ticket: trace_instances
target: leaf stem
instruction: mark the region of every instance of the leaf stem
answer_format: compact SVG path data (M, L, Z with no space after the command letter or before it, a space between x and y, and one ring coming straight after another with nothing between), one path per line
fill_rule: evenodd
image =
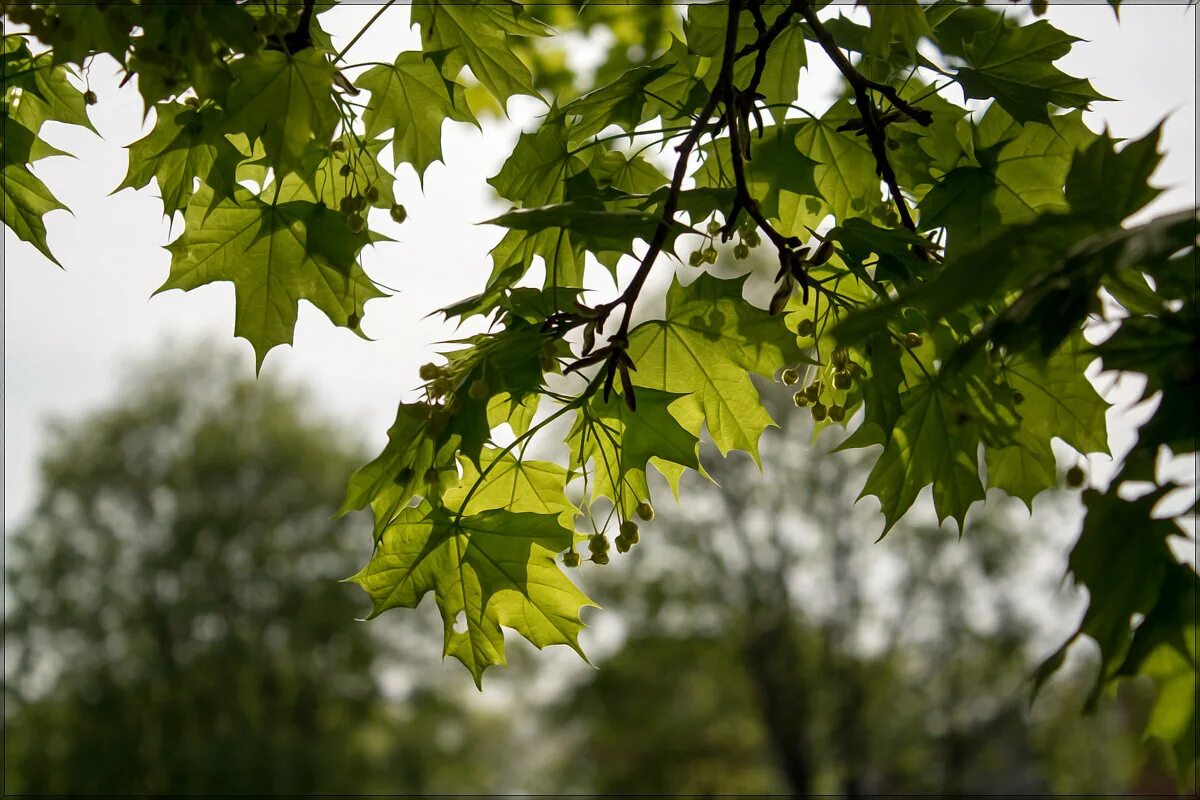
M344 57L347 52L351 49L382 15L386 11L397 1L395 0L387 0L379 9L355 35L334 57L334 63L340 62Z
M581 394L570 403L563 405L549 416L529 429L500 451L497 455L481 472L465 495L455 514L454 522L455 526L460 521L469 502L482 484L484 480L501 460L523 442L529 440L539 431L550 423L568 412L580 406L587 401L599 386L601 374L597 374Z

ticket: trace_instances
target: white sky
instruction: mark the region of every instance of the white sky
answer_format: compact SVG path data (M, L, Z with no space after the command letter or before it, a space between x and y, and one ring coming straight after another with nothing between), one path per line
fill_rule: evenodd
M47 140L79 157L44 159L34 170L74 212L56 211L47 217L50 245L65 267L62 271L4 230L4 519L7 526L29 510L37 487L36 461L42 441L42 421L50 416L75 416L106 401L118 386L123 362L156 353L165 342L204 335L216 340L232 340L234 301L230 283L149 297L167 276L169 256L161 247L173 238L154 188L109 195L126 173L124 145L143 135L140 96L130 86L118 91L115 63L97 61L89 79L101 102L90 111L102 138L62 126L46 126ZM368 305L362 328L376 341L363 341L303 303L293 348L275 348L263 369L312 383L327 413L366 433L372 446L382 446L398 400L418 384L416 368L431 356L433 343L454 335L439 320L423 318L433 309L479 291L491 268L486 254L501 231L476 224L505 209L484 181L498 170L517 133L515 125L489 120L482 131L453 122L444 126L446 165L436 164L427 171L424 196L410 166L401 168L395 192L410 212L404 226L392 226L384 214L371 220L398 241L365 253L368 273L402 293ZM1159 211L1195 206L1196 13L1176 5L1125 7L1119 25L1107 5L1051 5L1050 21L1085 40L1059 65L1071 74L1089 77L1100 92L1123 102L1096 104L1086 120L1096 131L1106 125L1119 137L1139 137L1168 114L1163 146L1167 154L1156 183L1169 188L1154 208ZM397 4L355 47L347 61L389 60L398 47L415 49L418 39L407 26L407 8ZM321 20L345 43L377 8L358 5L337 7ZM834 74L813 52L814 69L802 77L803 99L822 97ZM520 98L509 106L513 119L528 124L537 104ZM1118 453L1130 444L1128 423L1114 425L1113 444ZM247 342L236 341L247 374L253 371L253 356ZM663 264L655 277L663 285L671 271ZM579 47L577 58L586 60L589 48Z

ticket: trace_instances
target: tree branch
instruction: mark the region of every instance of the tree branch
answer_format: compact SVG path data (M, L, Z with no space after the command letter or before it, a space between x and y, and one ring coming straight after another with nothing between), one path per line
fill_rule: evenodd
M741 0L730 0L728 22L720 72L716 84L683 141L675 147L678 157L661 216L650 239L647 251L644 255L633 278L619 297L608 303L597 306L597 327L602 327L608 316L618 306L624 306L622 320L616 332L608 338L612 347L603 394L608 397L619 364L629 358L625 353L633 308L655 262L662 250L677 213L683 182L687 174L690 156L701 137L709 128L709 120L716 108L722 88L730 83L735 59L737 24Z
M869 92L873 90L886 98L899 110L922 126L928 126L932 121L932 114L928 111L913 106L902 99L893 87L867 78L856 69L838 47L831 33L823 24L808 0L794 0L799 12L803 16L823 50L849 83L855 95L855 100L872 153L876 161L877 171L887 185L903 226L915 232L916 227L902 194L894 171L888 160L886 138L877 110Z

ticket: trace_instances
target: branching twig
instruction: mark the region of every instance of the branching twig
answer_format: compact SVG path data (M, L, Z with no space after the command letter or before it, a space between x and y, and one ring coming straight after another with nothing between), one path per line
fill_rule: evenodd
M345 46L335 55L334 60L335 64L343 59L345 55L361 38L373 25L397 0L387 0ZM393 66L390 64L385 64L385 66Z
M632 280L615 300L596 306L589 327L589 334L602 328L613 310L623 305L622 319L616 331L608 338L609 346L584 355L567 369L574 370L605 362L604 394L607 399L616 375L621 375L630 408L634 406L627 370L634 367L626 351L634 306L676 219L683 183L688 171L690 156L705 133L713 134L727 126L735 183L735 199L722 230L722 241L730 239L743 209L778 249L781 266L779 277L785 283L772 302L772 312L777 312L792 290L793 280L800 283L806 303L811 284L820 292L824 287L809 282L804 250L798 237L783 235L766 219L748 188L745 163L749 156L749 119L754 114L761 133L757 87L765 71L768 49L798 13L806 20L816 39L852 87L878 172L889 189L905 228L916 230L888 157L884 128L869 92L874 91L886 98L902 113L922 125L930 124L933 115L904 101L893 87L866 78L849 62L819 18L808 0L793 0L768 26L762 12L762 0L730 0L720 71L712 90L682 142L675 148L678 157L660 217ZM737 60L756 53L755 68L747 88L739 89L732 78ZM739 16L744 9L752 14L757 35L756 40L738 50ZM716 124L709 126L711 118L721 102L726 108ZM565 321L565 328L584 323L584 319Z
M735 58L739 60L753 53L765 54L769 46L785 29L799 9L797 4L794 0L775 19L769 29L765 30L757 24L761 18L761 3L755 4L750 11L755 14L756 28L759 35L756 41L746 45L737 52Z
M887 185L903 226L915 232L916 227L900 189L895 173L888 160L886 139L874 102L868 92L874 91L886 98L901 112L924 127L932 122L932 115L929 111L918 108L903 100L895 89L889 85L871 80L860 73L838 47L831 33L824 25L808 0L794 0L794 4L811 29L819 44L850 85L854 93L856 106L862 119L863 127L875 159L878 173Z
M597 327L602 327L610 313L618 306L623 306L623 316L617 331L608 338L612 349L608 359L604 389L605 398L610 394L614 378L620 370L623 379L627 377L621 367L627 368L628 356L625 352L633 308L655 262L665 244L670 230L675 223L683 182L687 174L690 156L702 136L709 128L709 120L716 108L723 86L730 84L734 65L738 18L741 0L730 0L728 24L720 72L716 86L695 118L693 126L684 139L675 149L678 157L661 215L635 274L621 295L611 302L597 306ZM627 397L625 401L633 407L632 397Z

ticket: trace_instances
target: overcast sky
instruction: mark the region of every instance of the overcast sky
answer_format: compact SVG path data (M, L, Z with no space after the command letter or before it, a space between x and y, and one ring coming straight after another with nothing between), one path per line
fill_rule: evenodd
M232 343L234 300L230 283L150 297L168 274L169 255L161 248L177 234L162 216L156 188L108 194L122 181L128 163L122 146L143 135L141 99L131 86L119 91L115 62L97 59L89 81L100 101L90 112L101 137L56 125L43 130L48 141L79 156L41 160L34 170L75 213L55 212L47 217L50 245L65 267L62 271L4 230L4 520L9 524L28 511L37 487L36 463L47 416L74 416L107 400L119 385L122 363L155 353L164 343L202 336ZM369 304L362 328L376 341L364 341L302 303L294 348L278 347L267 358L263 369L312 383L326 410L381 446L398 400L418 384L416 368L433 354L432 344L453 334L427 312L479 291L491 268L486 253L501 231L476 224L505 208L484 181L498 169L521 124L531 126L537 103L517 98L509 107L514 123L485 122L483 131L451 122L444 127L446 162L428 169L423 195L412 169L402 166L395 192L410 212L403 227L372 217L397 241L364 254L368 273L401 293ZM1060 64L1067 72L1091 78L1099 92L1123 102L1097 103L1085 119L1095 131L1107 126L1119 137L1138 137L1168 116L1163 145L1167 153L1156 183L1169 189L1154 207L1158 211L1195 206L1195 13L1176 5L1125 7L1119 25L1107 5L1051 6L1050 20L1084 40ZM399 46L413 50L419 43L407 24L408 9L398 4L357 44L348 61L389 60ZM346 42L376 9L358 5L339 7L321 17L338 41ZM833 72L814 56L814 69L802 76L803 100L812 108L828 94ZM250 345L238 339L236 346L248 374L254 369ZM572 56L584 64L599 43L577 47ZM1128 431L1117 430L1114 447L1127 447ZM654 278L664 284L671 271L664 263Z

